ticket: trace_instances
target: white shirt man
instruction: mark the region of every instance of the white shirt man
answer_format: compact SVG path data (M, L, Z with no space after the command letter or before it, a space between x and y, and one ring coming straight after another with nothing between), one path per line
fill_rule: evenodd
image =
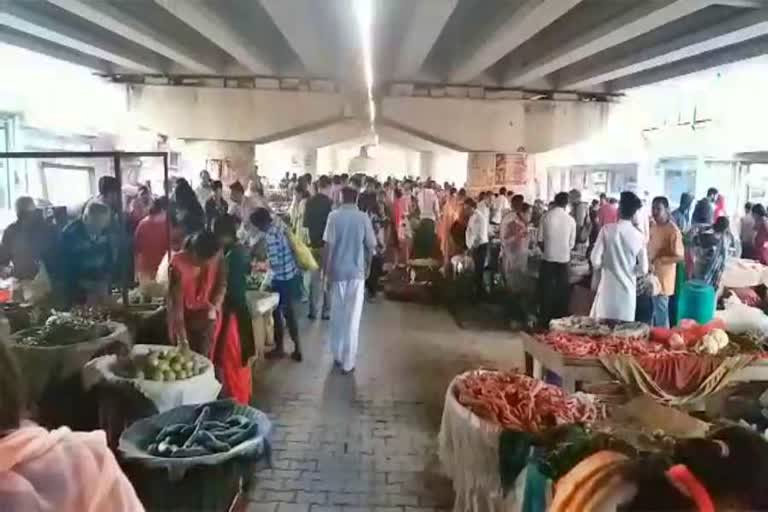
M468 222L465 238L465 241L468 249L472 250L484 244L488 244L489 238L488 232L489 232L487 219L483 211L479 207L475 209Z
M431 188L424 188L417 194L417 200L420 212L420 220L428 219L436 222L439 217L439 202L436 192Z
M631 321L635 319L636 297L636 276L638 272L642 275L647 274L649 268L646 243L643 233L628 220L619 220L619 223L609 224L601 229L591 254L591 261L594 268L600 270L600 281L590 315L595 318Z
M540 243L543 243L543 260L554 263L569 263L571 259L571 253L576 241L576 223L573 217L566 212L565 208L556 206L549 211L543 218L538 234Z
M542 219L538 236L539 242L543 244L543 259L539 272L540 318L542 327L548 328L550 320L567 316L570 296L569 291L570 282L569 263L571 259L571 252L576 242L576 221L566 210L568 203L568 194L563 192L555 195L555 205Z
M506 190L493 199L493 203L491 223L496 224L500 224L505 214L511 210L510 202L506 194Z

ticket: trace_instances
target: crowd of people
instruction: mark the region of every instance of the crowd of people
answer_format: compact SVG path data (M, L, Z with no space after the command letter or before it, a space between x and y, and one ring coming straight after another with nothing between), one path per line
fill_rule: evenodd
M143 185L121 212L122 192L116 179L104 176L99 182L99 194L80 208L73 221L58 224L43 220L30 197L17 200L17 220L5 230L0 248L0 265L8 266L8 274L23 282L38 278L43 268L56 297L67 305L98 303L111 295L111 288L125 276L141 284L155 281L166 255L170 253L169 332L203 354L228 343L216 343L217 337L251 338L246 324L245 277L250 274L255 247L262 247L280 303L275 315L275 350L267 355L272 358L284 357L286 330L293 342L292 359L302 361L297 302L308 302L308 318L330 320L333 340L346 340L335 353L345 372L353 371L363 301L376 301L385 269L403 267L413 259L436 259L447 274L460 268L471 271L475 295L481 299L489 293L489 273L501 274L512 312L522 321L535 316L541 325L568 314L573 255L585 256L591 268L594 298L591 315L601 318L644 321L659 327L675 321L675 299L686 279L699 279L718 289L727 257L742 255L768 263L768 227L764 206L747 204L734 237L720 193L713 188L699 201L684 193L674 212L667 197L643 198L625 191L618 200L604 195L587 204L578 190L558 193L548 205L539 199L528 204L523 195L502 187L495 192L458 189L450 183L439 185L431 179L378 179L366 175L286 176L279 185L291 201L285 212L270 206L258 176L245 187L238 181L225 186L202 171L195 189L184 178L175 179L170 198L156 197ZM306 244L317 266L305 270L296 256L296 243ZM533 253L541 260L537 279L529 266Z
M328 345L338 370L346 375L355 371L362 311L366 301L376 302L383 274L418 259L433 259L447 274L468 269L477 298L489 296L489 271L502 275L507 298L521 319L536 313L542 325L568 314L573 255L583 254L590 266L595 297L591 312L594 317L618 320L638 320L665 327L675 321L675 299L685 279L699 279L718 289L727 257L739 255L768 263L768 227L764 206L747 204L734 236L719 192L712 188L698 201L685 193L674 211L666 197L642 198L627 190L617 199L603 195L588 204L577 190L557 193L549 204L539 200L528 203L523 195L502 187L496 191L465 190L432 179L378 179L365 175L287 176L279 184L291 199L286 213L268 202L260 179L225 186L202 171L195 189L183 178L174 180L170 197L154 197L148 186L141 186L126 207L118 181L108 177L100 179L98 195L81 206L71 220L44 220L30 197L21 197L16 204L17 220L4 231L0 248L0 265L20 282L38 280L42 270L48 276L54 297L68 305L95 304L110 298L112 289L125 276L141 285L162 279L163 259L168 259L167 323L170 343L186 345L212 360L225 394L247 404L251 397L249 362L255 346L247 298L247 276L251 274L257 254L262 254L280 302L274 312L275 348L266 355L271 359L287 357L290 336L292 361L303 362L298 303L306 301L309 321L329 321ZM14 475L6 487L33 484L38 494L24 499L45 500L59 492L36 480L47 471L64 474L69 466L59 459L91 461L80 472L97 475L109 502L141 507L101 437L60 430L50 432L21 422L18 371L0 343L0 453L12 453L4 472ZM695 446L702 453L684 452L675 455L705 481L715 499L742 499L753 505L766 503L760 486L728 481L707 463L737 457L754 448L767 453L765 443L738 430ZM657 481L669 465L660 462L654 467L625 466L625 475L639 490L634 502L638 510L650 502L681 503L675 488ZM71 487L71 509L86 509L88 497ZM537 278L529 267L529 258L536 252L541 261ZM300 257L305 245L314 265ZM35 453L35 458L16 457L18 453ZM667 494L652 497L658 488Z

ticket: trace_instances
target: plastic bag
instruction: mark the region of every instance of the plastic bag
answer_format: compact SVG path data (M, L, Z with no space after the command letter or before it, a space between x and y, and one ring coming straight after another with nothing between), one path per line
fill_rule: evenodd
M748 306L742 303L740 299L733 293L731 296L724 300L725 309L716 312L716 318L720 319L725 323L727 331L736 334L753 332L768 335L768 317L760 309Z
M285 233L292 248L298 267L303 271L317 271L319 266L310 249L302 240L289 230L286 230Z

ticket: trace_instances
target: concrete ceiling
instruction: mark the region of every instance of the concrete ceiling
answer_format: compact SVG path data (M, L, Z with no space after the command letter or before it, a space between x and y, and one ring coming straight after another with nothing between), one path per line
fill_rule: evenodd
M373 74L380 93L388 82L411 82L609 93L768 53L768 0L0 0L0 41L82 64L104 74L295 77L331 79L350 87L362 89L361 40L354 13L356 2L373 2Z

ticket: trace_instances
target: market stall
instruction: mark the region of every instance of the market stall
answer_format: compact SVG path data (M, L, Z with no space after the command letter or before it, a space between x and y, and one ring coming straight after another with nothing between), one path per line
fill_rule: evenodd
M272 345L274 340L274 331L273 312L277 308L279 301L279 294L273 292L263 291L261 285L257 287L253 286L246 293L246 297L252 321L255 347L254 356L256 359L260 359L266 351L266 349Z
M664 479L664 470L705 446L717 448L714 457L727 458L728 451L719 452L724 441L713 441L725 430L738 441L755 435L751 430L716 423L718 418L698 419L676 408L664 405L649 396L641 396L622 404L608 404L598 396L581 393L568 394L560 388L515 372L475 370L457 376L448 387L438 443L438 453L444 472L452 479L456 497L455 512L579 511L619 510L618 505L635 500L640 493L631 480L636 472L602 472L608 468L644 467L649 461L657 467L663 461L659 477ZM768 401L768 393L761 391L760 399L754 398L754 413L763 429L768 423L762 415ZM652 489L645 489L641 499L647 499ZM744 446L736 444L733 449L744 450ZM701 465L690 468L701 472Z
M19 331L10 336L8 343L20 367L24 381L25 393L35 419L46 425L57 426L64 424L75 426L80 425L78 414L83 406L83 392L80 382L80 372L88 361L102 354L119 353L129 350L131 340L125 325L116 322L95 320L75 314L54 312L39 324Z
M579 422L591 422L604 418L605 411L601 404L585 394L568 395L559 388L517 373L476 370L457 376L448 387L438 441L438 452L443 469L452 480L456 496L454 511L485 512L523 510L524 503L528 502L531 510L543 510L551 492L546 478L534 467L529 467L526 461L532 448L530 436L541 433L548 428ZM526 434L518 436L503 434L510 431ZM502 453L509 453L512 458L503 457Z
M602 383L613 380L619 380L634 392L650 394L667 403L695 402L720 389L730 382L758 380L768 380L768 360L762 346L748 335L727 334L723 329L724 325L717 323L707 326L691 325L673 330L650 329L642 324L602 321L580 317L571 317L562 320L554 321L549 332L540 335L523 337L527 373L534 377L557 381L567 391L573 392L589 383Z
M106 431L110 446L116 447L118 438L126 427L138 419L169 410L182 405L201 403L217 399L222 386L216 379L213 366L207 358L187 350L158 345L135 345L128 354L103 356L89 361L83 369L83 384L86 390L96 390L98 395L99 427Z

